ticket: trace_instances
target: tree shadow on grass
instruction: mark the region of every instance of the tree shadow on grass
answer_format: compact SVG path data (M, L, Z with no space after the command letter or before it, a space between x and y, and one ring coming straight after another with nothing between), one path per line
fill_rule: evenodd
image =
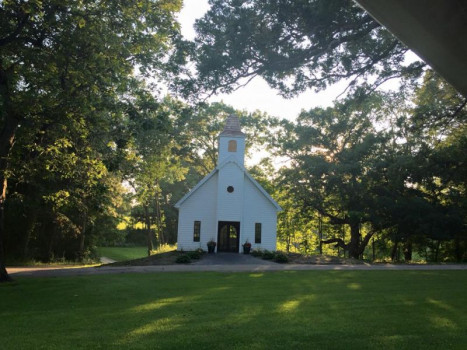
M459 323L466 319L461 310L453 308L448 296L425 287L429 285L429 276L422 276L418 273L403 273L402 283L410 281L419 285L411 290L403 289L404 285L394 286L394 282L368 273L366 278L358 278L359 272L331 272L322 273L297 272L252 274L213 274L209 284L184 294L183 298L177 297L145 314L142 318L152 320L141 324L117 340L114 344L135 347L151 343L158 348L210 347L235 348L265 348L308 347L312 344L325 348L342 348L343 344L357 348L373 348L383 344L386 348L436 348L447 343L455 345L459 335L467 329ZM438 299L430 299L431 294Z
M445 272L379 271L290 271L286 272L239 273L198 273L142 274L46 279L34 283L32 279L26 279L17 287L0 290L0 300L8 300L8 308L1 308L0 336L7 341L5 349L20 347L27 349L40 348L123 348L128 349L233 348L237 349L320 348L328 349L357 348L413 349L460 348L467 342L467 307L465 301L466 273L462 271ZM24 329L23 334L15 334L7 329Z

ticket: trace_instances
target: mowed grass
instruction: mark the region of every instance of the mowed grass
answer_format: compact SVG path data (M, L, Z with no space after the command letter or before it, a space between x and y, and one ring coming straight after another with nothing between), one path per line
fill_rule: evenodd
M288 271L263 273L165 273L109 275L56 278L18 278L16 283L0 285L0 335L1 349L261 349L467 349L467 271Z
M140 258L148 256L148 248L143 246L139 246L135 247L97 247L99 256L103 256L111 259L116 261L120 261L131 260Z

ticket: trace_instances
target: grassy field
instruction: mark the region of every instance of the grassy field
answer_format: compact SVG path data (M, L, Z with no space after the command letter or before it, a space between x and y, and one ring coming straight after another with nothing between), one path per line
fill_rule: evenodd
M2 349L223 349L467 349L467 271L290 271L263 273L169 273L110 275L57 278L18 278L16 283L0 285L0 336Z
M136 247L97 247L99 256L104 256L118 262L123 261L138 259L147 257L147 247L143 246ZM172 252L176 249L175 245L167 245L161 245L158 249L151 252L152 255L156 255L168 252Z
M104 256L113 260L118 261L122 261L136 259L148 256L147 255L148 248L139 246L137 247L98 247L98 252L99 256Z

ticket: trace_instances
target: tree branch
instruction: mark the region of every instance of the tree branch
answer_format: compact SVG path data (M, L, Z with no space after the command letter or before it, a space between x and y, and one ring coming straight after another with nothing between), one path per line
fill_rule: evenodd
M335 245L336 249L338 247L344 248L342 249L347 250L348 246L341 238L332 238L330 239L321 241L322 244L329 244L336 243Z
M376 231L372 230L366 234L362 241L360 245L359 254L363 254L365 248L369 242L369 241L375 233L375 232Z

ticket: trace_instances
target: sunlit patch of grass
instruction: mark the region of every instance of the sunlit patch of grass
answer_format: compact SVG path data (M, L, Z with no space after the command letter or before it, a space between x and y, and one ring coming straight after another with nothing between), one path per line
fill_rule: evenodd
M127 340L131 341L133 337L139 337L147 335L152 333L168 331L172 331L181 326L175 317L167 317L149 323L137 328L134 330L129 332L126 336Z
M99 256L104 256L118 262L143 258L148 256L148 248L144 246L138 246L134 247L98 247L98 252ZM155 255L173 251L176 250L176 245L163 244L156 249L151 251L151 255Z
M18 278L14 284L0 284L0 335L2 350L19 349L193 349L368 349L464 349L467 342L467 306L465 294L467 287L467 271L284 271L260 273L261 278L251 277L252 273L165 273L86 276L59 278Z
M141 246L137 246L135 247L98 247L97 249L99 256L103 256L116 261L120 261L131 260L147 256L147 247Z
M347 286L347 288L353 290L357 290L361 289L361 285L357 283L349 283Z
M187 298L185 297L175 297L173 298L168 298L157 300L153 302L140 305L133 308L132 311L134 312L151 311L159 309L162 307L168 306L173 303L180 302L186 302Z
M438 315L430 317L430 320L435 327L440 328L449 328L454 330L458 328L456 324L453 321L446 317L442 317Z
M299 307L300 303L300 301L298 300L290 300L285 302L281 305L280 306L280 311L283 312L289 312L294 310Z
M427 298L427 302L445 310L452 310L452 307L445 303L439 300L435 300L431 298Z
M264 276L264 274L262 273L252 273L248 276L254 278L259 278Z

